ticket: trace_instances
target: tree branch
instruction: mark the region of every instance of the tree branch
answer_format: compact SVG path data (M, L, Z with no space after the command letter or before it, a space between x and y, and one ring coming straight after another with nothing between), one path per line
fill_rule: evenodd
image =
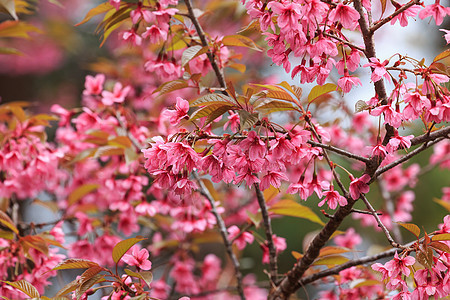
M389 16L378 22L373 26L369 29L372 34L381 27L385 24L389 22L395 17L401 13L405 11L414 5L420 3L420 0L412 0L404 5Z
M198 20L195 16L191 0L186 0L184 1L187 7L189 15L189 17L193 23L196 29L198 35L202 43L202 46L205 47L209 46L206 36ZM214 54L213 54L209 49L207 53L206 53L217 78L219 83L222 88L226 89L226 84L223 73L221 71L215 60Z
M232 249L232 245L229 239L228 234L225 223L220 215L217 211L214 199L207 188L201 180L198 175L196 171L193 171L192 173L198 184L200 188L199 192L207 199L211 206L211 210L216 219L221 235L225 245L226 250L232 262L234 267L237 284L237 290L240 298L244 300L245 298L242 281L242 274L240 271L240 265L238 260Z
M261 211L263 222L264 227L267 240L267 244L269 252L269 258L270 278L272 283L275 284L277 280L278 273L277 260L277 256L276 249L274 244L272 235L273 235L271 224L271 221L269 216L267 207L264 196L260 188L258 183L254 183L257 198Z
M393 247L403 249L406 248L395 241L394 240L390 234L389 230L386 227L382 222L377 213L373 207L365 196L366 195L361 194L360 198L361 198L370 212L377 222L379 227L381 228L389 242Z
M369 184L371 183L378 177L385 172L402 163L408 160L414 156L430 147L439 142L445 139L444 137L440 137L433 141L424 143L424 144L405 155L393 162L377 170L372 178L369 182Z
M309 140L311 141L307 141L307 143L315 147L318 147L329 150L336 153L346 157L361 161L362 162L366 163L370 161L370 159L362 156L357 155L347 151L340 148L335 147L331 145L324 144L313 141Z

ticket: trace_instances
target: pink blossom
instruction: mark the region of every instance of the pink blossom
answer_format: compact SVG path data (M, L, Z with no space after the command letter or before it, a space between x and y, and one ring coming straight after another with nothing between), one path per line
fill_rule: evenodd
M333 185L331 185L329 191L325 191L324 193L325 197L318 205L320 208L326 202L329 208L332 209L336 209L338 203L340 206L344 206L348 203L346 198L342 196L335 190Z
M450 30L441 29L439 30L445 33L444 37L445 39L447 44L449 44L450 42Z
M405 136L400 136L399 137L398 132L395 136L390 139L388 144L386 148L387 148L388 152L392 152L400 148L401 149L409 149L411 146L411 139L415 136L411 135Z
M109 0L109 3L117 10L119 10L121 2L121 0Z
M329 17L330 21L334 22L339 21L343 26L344 27L348 29L353 30L357 27L360 16L358 12L352 7L349 5L344 5L343 3L339 3L336 7L336 8L331 11Z
M394 259L389 261L385 264L385 266L389 273L389 277L397 277L397 276L402 274L403 275L409 276L410 272L410 270L407 266L412 266L415 262L415 261L414 257L409 256L405 256L399 257L397 251L394 256Z
M98 74L94 77L90 75L87 75L85 81L85 89L83 92L84 95L99 95L101 94L103 90L103 86L105 79L105 75L103 74Z
M280 188L281 184L281 180L283 180L287 181L288 177L282 172L272 171L270 171L262 178L260 186L261 190L264 190L272 186L276 188Z
M351 182L350 184L349 191L351 196L355 201L359 198L361 193L368 193L370 189L368 185L366 184L370 181L371 177L367 174L365 174L359 178L354 179L354 177L350 175Z
M373 57L369 59L370 63L363 65L363 67L368 67L368 66L372 67L373 71L372 72L371 79L374 83L375 82L379 81L382 77L384 77L388 80L390 80L390 78L385 67L389 62L388 60L385 60L382 64L377 58Z
M394 25L398 20L400 24L400 26L405 27L408 25L408 17L412 17L416 16L419 11L422 7L418 5L414 5L409 8L396 16L391 20L391 24ZM401 6L397 8L398 10Z
M102 103L105 105L111 105L115 103L120 103L124 102L124 101L131 89L131 87L129 86L123 87L121 83L120 82L116 82L113 89L113 92L105 91L102 92Z
M445 16L449 14L450 14L450 8L448 7L446 8L441 5L440 4L440 0L437 0L435 3L427 6L422 10L420 11L419 16L422 19L427 18L425 17L431 16L435 19L436 25L441 25Z
M122 34L122 39L132 45L139 46L142 44L142 38L138 35L136 33L134 29L130 29L132 30L124 31Z
M148 260L149 256L149 254L148 250L144 248L140 250L137 246L133 246L131 250L131 254L125 254L122 258L122 260L126 263L131 266L135 266L143 270L150 270L152 266L152 263Z
M247 232L243 232L241 235L239 228L235 225L230 226L227 230L229 234L229 238L230 240L234 240L233 243L235 243L238 249L242 250L246 247L247 243L249 244L253 243L254 239L254 237L251 233Z
M146 31L142 34L142 38L149 38L149 40L151 44L155 44L162 40L166 40L167 38L167 32L163 30L155 25L150 26L152 27L146 27Z
M360 235L355 232L354 228L350 228L346 231L345 235L339 235L334 238L334 241L338 246L347 248L352 249L356 246L360 244L361 244L362 240Z
M352 76L347 75L342 77L338 80L338 86L342 89L343 93L348 93L352 89L354 85L361 85L362 87L362 84L359 78Z
M402 122L402 115L396 111L389 105L383 105L374 109L369 113L374 116L378 116L382 114L383 112L384 116L384 120L385 119L384 123L390 124L392 126L396 128L400 127Z
M176 100L175 110L166 109L162 114L169 119L171 125L175 125L179 124L182 119L188 119L189 117L187 114L189 110L189 103L187 100L180 98L182 97L177 97Z
M277 21L280 29L285 30L295 30L298 26L298 21L301 17L300 12L301 14L301 6L298 4L293 2L289 3L281 3L273 1L266 6L275 13L279 15Z

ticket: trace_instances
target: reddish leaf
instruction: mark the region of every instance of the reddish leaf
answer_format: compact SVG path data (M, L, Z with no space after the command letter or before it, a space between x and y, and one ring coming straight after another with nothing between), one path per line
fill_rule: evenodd
M38 298L41 296L40 295L37 289L30 283L24 280L21 280L13 282L9 281L2 281L9 285L21 291L31 298Z
M90 268L95 266L100 267L97 263L88 260L82 259L68 259L60 263L55 267L51 270L73 269L81 269Z

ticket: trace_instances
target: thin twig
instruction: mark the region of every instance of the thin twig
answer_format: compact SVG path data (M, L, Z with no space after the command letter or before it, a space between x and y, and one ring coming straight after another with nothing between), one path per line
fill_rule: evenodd
M277 262L277 255L275 245L273 241L273 235L270 216L269 216L265 198L260 188L258 183L254 183L257 198L259 206L261 210L264 228L267 240L267 244L269 252L269 260L270 278L272 283L275 284L277 280L278 271Z
M360 198L361 198L370 212L377 222L379 227L381 228L389 242L393 247L397 248L404 249L405 247L395 241L390 234L389 230L386 227L382 222L377 213L373 207L365 196L366 195L361 194Z
M357 259L351 260L343 264L336 266L332 268L323 270L312 275L306 277L300 280L300 285L306 285L328 276L336 275L343 270L347 269L351 267L361 265L366 263L373 262L380 259L392 256L399 250L394 248L371 256L367 256ZM405 245L408 248L417 242L416 240Z
M378 177L385 172L402 163L406 161L423 151L437 143L445 139L444 137L440 137L436 139L436 140L422 144L421 146L417 148L405 155L393 162L377 170L372 178L369 182L369 184L375 180Z
M340 42L350 47L360 51L363 52L366 50L349 42L341 38L331 34L324 32L323 35L328 37L331 38L335 39Z
M402 243L402 237L400 229L397 223L394 221L395 209L394 201L391 194L389 192L386 187L383 183L383 181L377 180L378 185L380 192L381 195L386 205L386 209L391 219L392 227L393 234L396 240L400 243Z
M448 127L445 127L429 133L428 132L424 134L411 139L411 145L413 146L424 143L425 142L434 140L439 137L443 137L450 138L450 126L446 126Z
M361 156L355 154L342 149L338 148L334 146L329 145L320 143L313 141L307 141L307 143L315 147L318 147L329 150L336 153L346 157L361 161L362 162L366 163L371 159Z
M193 171L192 174L196 180L200 188L199 192L207 199L211 206L211 210L216 219L227 253L231 260L234 267L237 284L236 288L241 299L245 300L244 290L243 292L242 274L240 270L240 265L238 260L232 249L232 245L229 239L228 234L225 223L220 215L217 210L215 202L212 196L207 188L201 180L198 175L196 171Z
M414 5L420 3L420 0L412 0L404 5L389 16L378 22L373 26L369 29L372 34L381 27L385 24L391 21L393 18L402 13Z
M195 16L195 15L191 1L192 0L186 0L184 1L187 7L190 19L195 27L198 35L202 43L202 46L205 47L209 46L206 36L198 20ZM217 64L215 60L214 55L209 49L207 53L207 55L213 69L220 85L222 88L226 89L226 84L223 73Z
M368 211L361 210L357 209L352 209L351 212L356 213L365 214L372 215L372 212ZM379 215L383 215L384 214L378 212L375 214Z

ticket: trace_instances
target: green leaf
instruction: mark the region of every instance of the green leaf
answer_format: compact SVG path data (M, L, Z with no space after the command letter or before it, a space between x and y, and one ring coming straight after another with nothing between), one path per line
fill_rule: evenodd
M13 0L0 0L0 8L2 8L8 13L16 20L18 20L18 17L16 13L15 6L15 1Z
M417 225L409 223L396 222L398 224L406 229L412 233L418 238L420 234L420 229Z
M75 203L81 199L81 198L97 189L99 185L97 184L85 184L77 188L72 192L69 194L68 199L68 204L71 205Z
M196 57L197 57L200 55L208 52L209 48L208 46L203 47L199 45L195 45L195 46L190 47L183 51L181 59L181 66L184 67L190 61Z
M132 246L141 241L147 239L139 236L138 237L127 239L117 243L113 249L112 254L113 261L117 264L123 256Z
M306 219L321 225L324 225L324 222L308 207L302 205L292 200L288 199L284 199L272 205L269 211L278 215L283 215L301 218Z
M442 233L444 234L439 234L435 235L430 239L433 241L446 241L450 240L450 233Z
M205 117L206 117L212 114L217 110L222 111L225 109L227 110L231 108L232 107L228 104L213 104L201 108L197 110L191 115L190 120L193 121L200 118Z
M14 224L13 222L8 215L4 212L0 210L0 223L2 224L8 228L12 231L17 234L19 234L19 232L17 228Z
M74 26L78 26L83 24L87 22L92 18L100 14L106 13L106 12L111 10L112 9L116 10L115 9L109 2L105 2L101 4L92 9L88 12L83 20L79 23Z
M88 260L82 259L77 259L73 258L75 259L68 259L60 263L51 270L55 270L72 269L83 269L90 268L95 266L97 267L101 267L96 263Z
M38 298L41 296L40 295L37 289L30 283L24 280L21 280L13 282L9 281L2 281L9 285L21 291L31 298Z
M241 130L248 129L258 122L259 118L259 113L250 113L244 110L239 110L238 112L240 119L240 126Z
M123 270L129 275L133 277L135 277L141 279L150 287L151 281L152 283L153 277L152 272L148 271L135 272L128 269Z
M222 41L223 45L227 46L231 46L246 47L261 52L262 50L260 47L255 44L253 40L245 36L241 35L230 35L223 37Z
M188 83L184 80L180 79L178 80L176 80L163 83L163 84L156 89L153 93L159 92L159 95L163 95L170 92L188 87Z
M312 102L321 96L331 92L336 91L337 86L335 84L329 83L327 83L323 85L322 86L318 85L312 88L308 96L308 102L310 103Z
M220 94L214 93L216 94L208 94L198 98L191 103L190 106L199 106L216 104L234 106L232 98L226 95Z
M315 265L326 265L328 266L333 265L337 265L345 263L350 260L349 259L349 258L339 255L333 255L331 256L327 256L323 258L318 259L312 264Z

